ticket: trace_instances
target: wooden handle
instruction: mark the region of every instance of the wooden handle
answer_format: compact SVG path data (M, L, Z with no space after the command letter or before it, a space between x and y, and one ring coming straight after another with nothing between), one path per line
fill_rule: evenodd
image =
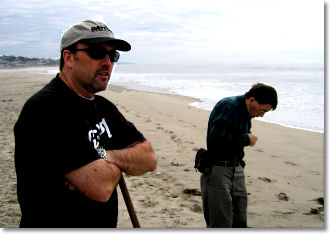
M137 217L136 214L132 201L130 197L129 192L126 185L123 175L122 174L119 183L120 188L126 205L127 209L128 210L131 221L134 228L141 228Z

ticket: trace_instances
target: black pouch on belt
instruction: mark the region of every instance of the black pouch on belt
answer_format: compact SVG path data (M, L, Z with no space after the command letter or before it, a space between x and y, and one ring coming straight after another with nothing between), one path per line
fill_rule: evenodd
M209 151L203 148L200 148L197 152L195 158L195 165L194 167L197 173L197 169L200 173L210 173L212 168L213 162L212 156Z

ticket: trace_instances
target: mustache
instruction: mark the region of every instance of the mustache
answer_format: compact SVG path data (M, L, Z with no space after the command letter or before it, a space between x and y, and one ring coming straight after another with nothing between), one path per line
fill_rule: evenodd
M97 72L110 72L110 66L108 65L104 65L98 69Z

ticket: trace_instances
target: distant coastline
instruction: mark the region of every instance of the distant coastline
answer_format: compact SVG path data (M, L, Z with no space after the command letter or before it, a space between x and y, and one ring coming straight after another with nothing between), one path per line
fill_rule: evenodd
M58 66L60 62L60 59L44 58L33 58L20 56L8 55L0 55L0 68L21 68L28 67L49 66ZM135 64L136 63L126 62L119 62L116 64L123 64L127 65L131 64Z
M14 68L27 67L46 66L58 66L59 64L59 59L45 58L32 58L20 56L6 55L1 55L0 58L0 68Z

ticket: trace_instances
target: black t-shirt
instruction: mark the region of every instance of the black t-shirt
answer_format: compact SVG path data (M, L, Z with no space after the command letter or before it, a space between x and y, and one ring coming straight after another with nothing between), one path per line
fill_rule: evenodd
M93 161L101 158L96 149L122 149L135 142L145 140L144 136L137 130L133 124L126 120L113 103L96 94L93 100L85 99L74 92L57 76L41 90L30 98L25 104L14 128L15 140L15 163L17 178L17 192L22 214L20 227L117 227L118 208L117 191L115 190L107 202L99 202L89 199L78 191L72 191L64 184L65 180L64 174L81 167Z

